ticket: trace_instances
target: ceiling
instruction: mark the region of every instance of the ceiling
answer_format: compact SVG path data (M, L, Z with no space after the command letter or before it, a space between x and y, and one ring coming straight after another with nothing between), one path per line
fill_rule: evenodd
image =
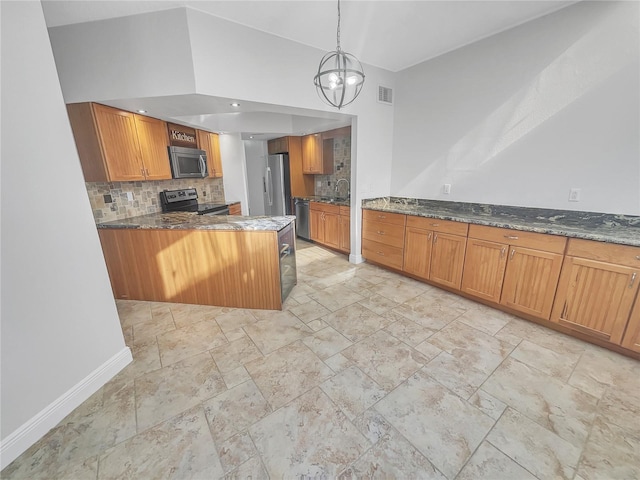
M396 72L570 5L576 1L540 0L467 1L355 0L341 0L341 45L344 50L355 55L364 63ZM224 1L202 0L42 0L45 21L48 27L93 21L182 7L188 7L325 51L336 50L337 1L333 0L242 0ZM241 109L247 115L230 117L227 99L191 95L158 99L134 99L112 102L112 106L126 109L145 108L152 115L180 123L197 124L215 131L241 132L244 137L273 138L289 132L300 134L343 126L350 123L349 117L337 113L333 118L318 112L300 111L244 102ZM296 124L297 128L271 132L265 131L260 121L270 125ZM198 103L197 115L191 110L181 107Z

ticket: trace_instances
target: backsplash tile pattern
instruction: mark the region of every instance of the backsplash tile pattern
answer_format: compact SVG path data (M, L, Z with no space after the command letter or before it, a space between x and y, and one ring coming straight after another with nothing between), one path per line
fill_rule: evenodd
M338 179L343 178L351 182L351 135L346 136L335 137L334 142L334 173L331 175L315 175L315 196L336 196L335 186ZM342 182L339 189L339 196L344 197L347 193L347 186ZM321 181L321 187L317 186L317 181Z
M226 203L222 177L212 179L177 179L169 180L136 182L86 183L87 190L95 220L97 223L134 217L147 214L160 212L159 193L165 189L169 190L193 187L197 189L199 203ZM127 199L127 192L132 192L133 200Z

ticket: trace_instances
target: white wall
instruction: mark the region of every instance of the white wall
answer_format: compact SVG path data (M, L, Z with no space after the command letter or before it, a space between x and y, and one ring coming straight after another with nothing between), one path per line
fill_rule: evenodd
M267 142L254 140L244 140L247 177L248 203L248 214L254 216L265 215L264 192L264 186L263 181L268 153Z
M246 216L248 202L246 185L247 179L245 160L245 152L243 142L240 134L224 134L219 136L221 157L223 165L223 181L225 193L225 198L227 202L236 201L241 201L243 212Z
M557 12L398 73L391 191L393 195L423 198L632 214L640 214L640 155L638 2L582 2ZM567 202L571 187L581 188L582 201ZM446 183L452 184L451 195L443 195L442 186Z
M1 447L3 467L52 427L132 359L129 349L125 346L106 270L57 76L40 2L1 2L2 173L1 186L1 367L2 389Z

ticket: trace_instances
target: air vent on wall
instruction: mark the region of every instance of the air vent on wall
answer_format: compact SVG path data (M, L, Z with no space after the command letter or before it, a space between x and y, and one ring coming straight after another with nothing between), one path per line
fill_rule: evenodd
M394 104L393 103L393 92L391 88L382 86L378 86L378 102L390 105Z

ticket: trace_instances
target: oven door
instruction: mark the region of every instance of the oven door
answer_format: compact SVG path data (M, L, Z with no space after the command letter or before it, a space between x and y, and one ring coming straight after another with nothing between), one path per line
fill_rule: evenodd
M171 163L172 174L173 178L204 178L208 176L206 151L197 149L181 147L169 147L169 155Z

